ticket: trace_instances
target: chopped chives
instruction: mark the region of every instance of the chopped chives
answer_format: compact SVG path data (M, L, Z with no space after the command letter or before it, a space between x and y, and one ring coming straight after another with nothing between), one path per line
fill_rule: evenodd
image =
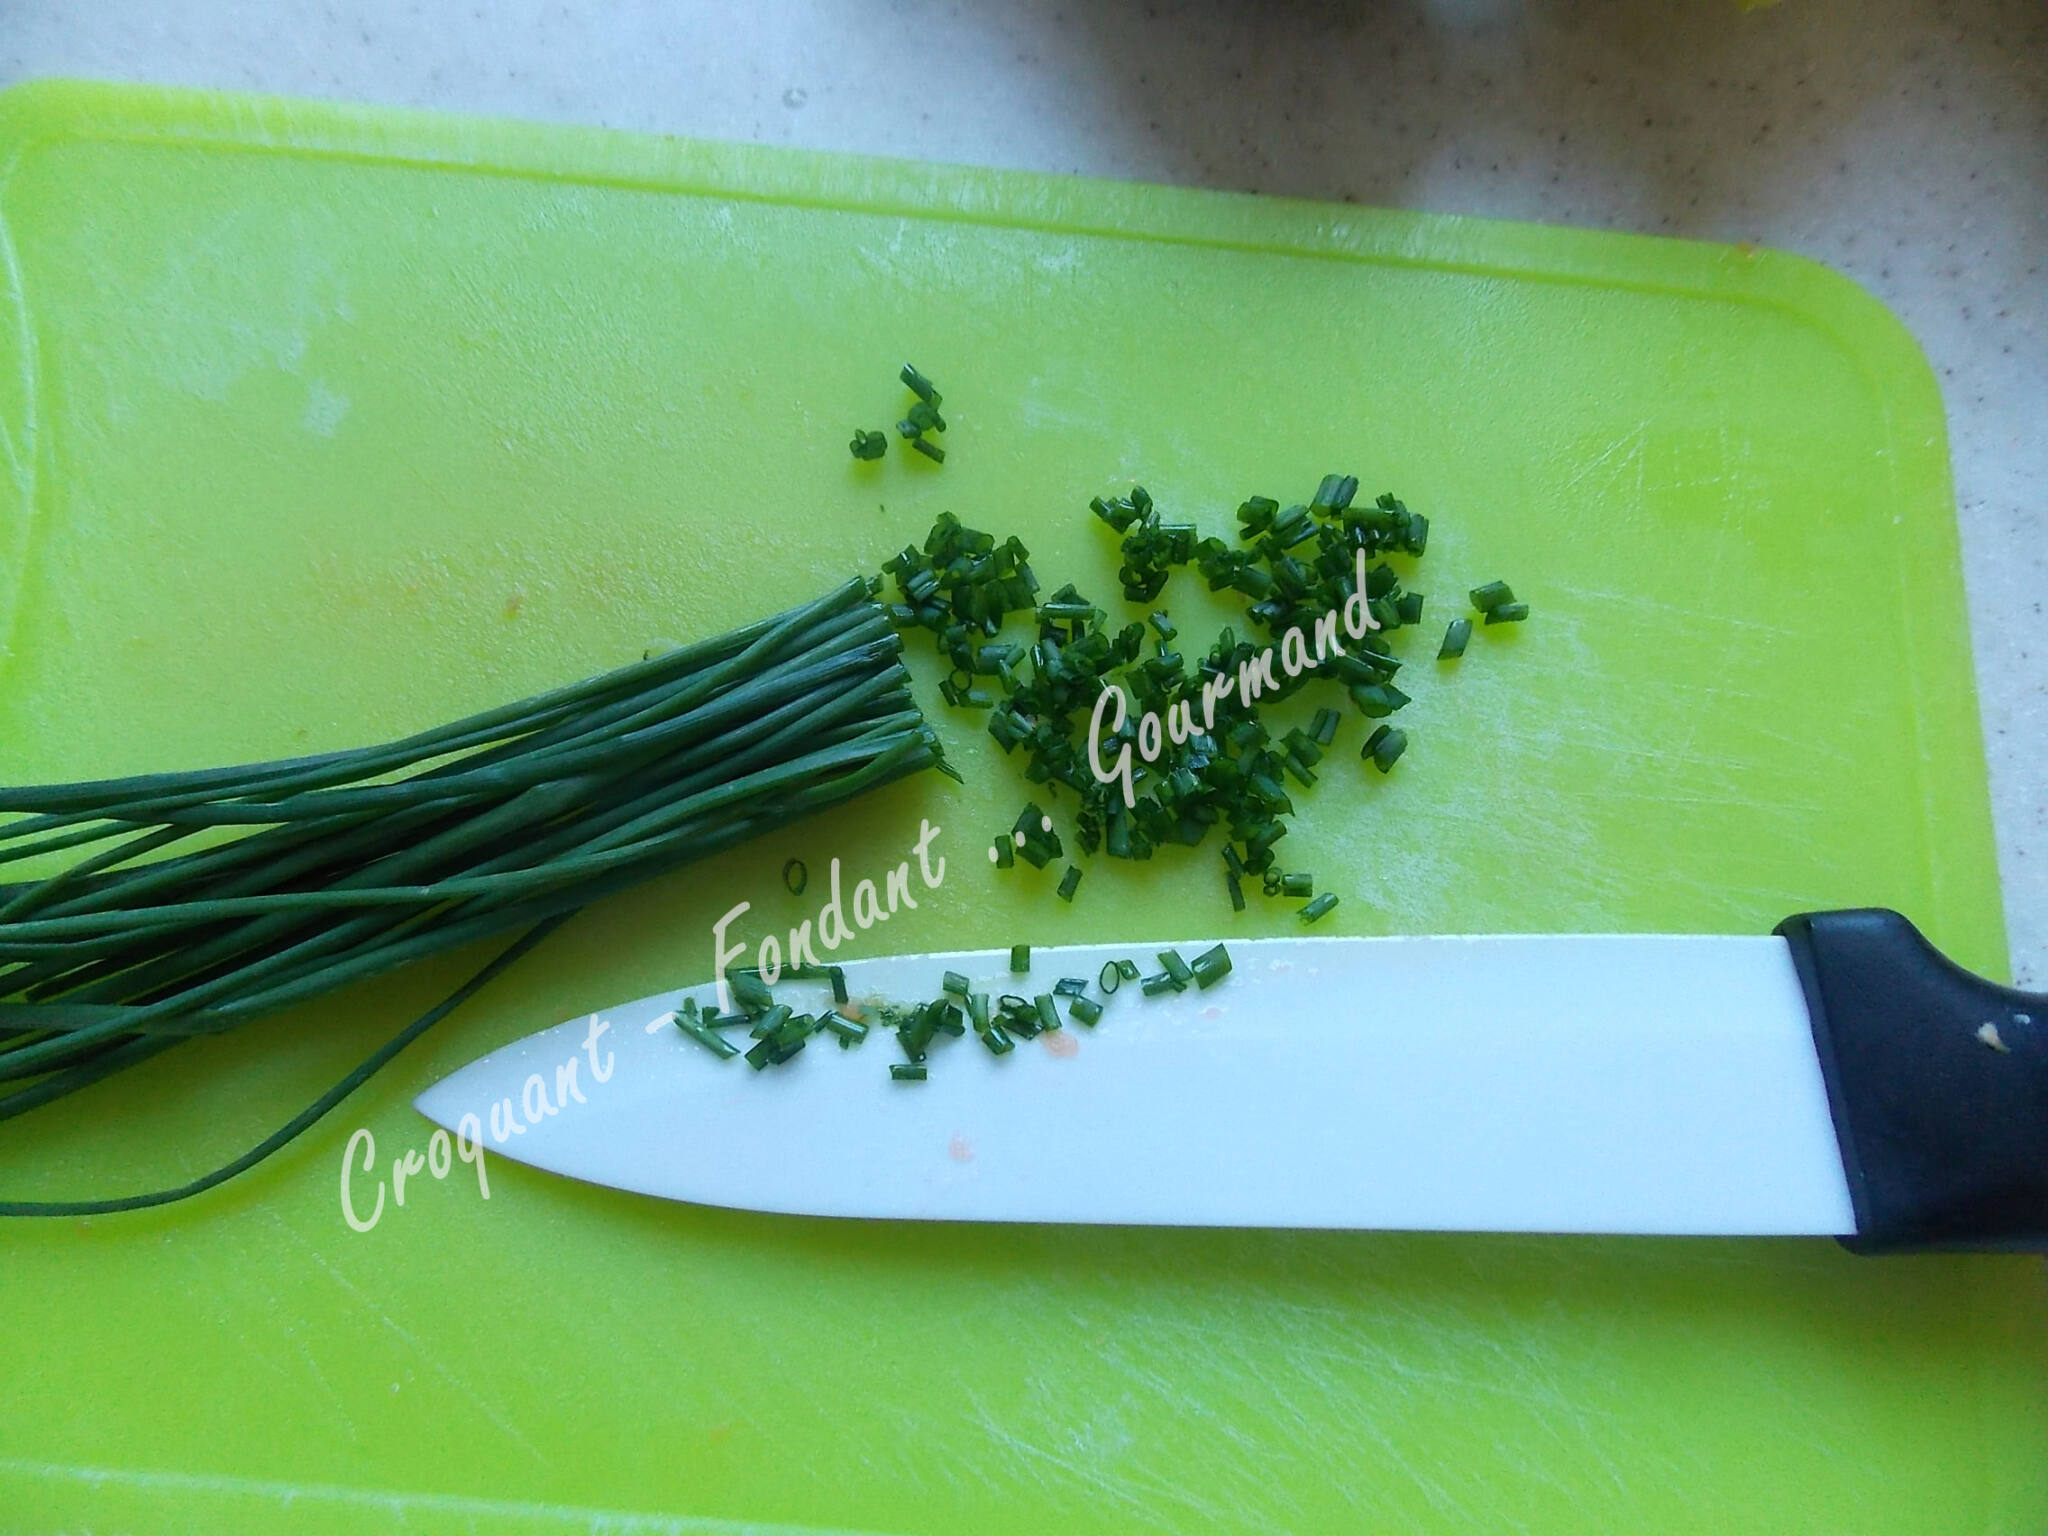
M1084 979L1073 977L1063 977L1055 983L1053 991L1056 995L1066 997L1077 997L1085 995L1087 985Z
M925 1065L917 1063L895 1063L890 1065L890 1076L893 1081L902 1082L925 1082L929 1074Z
M944 448L919 435L910 439L910 447L937 463L943 463L947 454Z
M1016 944L1011 947L1009 966L1010 971L1015 974L1029 973L1030 967L1030 946L1026 944Z
M887 443L886 434L880 431L872 431L857 428L849 445L852 456L857 460L870 461L880 459L886 453Z
M1470 590L1469 596L1472 606L1483 614L1489 614L1501 606L1514 603L1515 599L1511 589L1506 582L1496 580Z
M1144 996L1151 997L1169 991L1180 991L1184 989L1170 973L1162 972L1143 978L1141 985Z
M1361 755L1370 759L1382 774L1387 774L1406 749L1408 739L1404 730L1383 724L1369 738Z
M1226 867L1226 884L1233 911L1242 912L1246 910L1247 904L1240 878L1234 870Z
M674 1021L682 1032L721 1059L729 1059L738 1053L738 1048L716 1033L700 1018L692 1014L688 1016L679 1013Z
M1289 898L1308 898L1314 894L1312 874L1305 872L1283 874L1279 894Z
M1112 994L1116 992L1123 979L1115 961L1109 961L1104 964L1098 976L1098 986L1105 995Z
M838 1005L844 1005L851 1001L843 968L835 965L827 967L834 1001Z
M942 991L965 998L970 990L970 980L960 973L949 970L942 975Z
M1338 728L1341 718L1338 711L1329 707L1318 708L1311 724L1309 735L1318 745L1326 747L1330 745Z
M1000 1056L1014 1050L1015 1042L1007 1032L999 1025L991 1025L988 1029L978 1032L978 1036L992 1055Z
M1232 963L1224 944L1219 943L1195 958L1191 967L1198 989L1205 990L1219 981L1232 970Z
M1128 982L1139 979L1140 971L1136 963L1124 957L1114 962L1123 980Z
M758 971L748 970L734 970L727 973L728 990L735 1006L750 1016L755 1016L773 1006L773 992L762 979Z
M1076 997L1069 1001L1068 1010L1071 1017L1081 1024L1093 1027L1099 1022L1103 1014L1103 1009L1100 1005L1084 997Z
M772 1037L762 1037L745 1052L745 1060L751 1068L757 1071L765 1069L772 1061L775 1047Z
M1298 915L1305 924L1313 924L1335 907L1339 899L1334 893L1326 892L1301 908Z
M1438 653L1438 660L1457 659L1464 654L1472 632L1472 624L1469 618L1459 617L1449 623Z
M794 895L801 895L807 887L808 875L806 866L801 859L791 858L783 865L782 876L786 888Z
M786 1005L777 1004L755 1016L750 1033L755 1039L769 1037L793 1016L793 1011Z
M912 365L905 362L898 377L925 405L935 408L941 403L941 396L930 380Z
M1056 1030L1061 1027L1061 1022L1052 993L1042 993L1034 996L1033 1003L1040 1028L1047 1031Z
M832 1009L821 1015L818 1021L820 1027L836 1036L843 1046L852 1046L864 1041L869 1029L865 1023L849 1018Z
M1489 625L1499 623L1520 622L1528 618L1529 610L1527 602L1504 602L1486 612L1485 623Z
M1184 988L1187 982L1192 979L1192 971L1180 955L1173 948L1157 953L1157 959L1167 974L1173 978L1177 988Z
M1061 899L1071 903L1082 877L1082 872L1078 866L1068 865L1057 888L1056 893Z

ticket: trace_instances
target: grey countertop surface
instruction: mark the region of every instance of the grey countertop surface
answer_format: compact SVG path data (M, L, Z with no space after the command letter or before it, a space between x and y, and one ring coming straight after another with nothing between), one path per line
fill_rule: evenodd
M464 5L324 0L0 0L0 81L67 75L293 93L780 144L1214 187L1780 246L1823 261L1861 281L1901 317L1930 356L1945 394L1996 830L2016 976L2048 987L2048 233L2048 7L2039 0L1795 0L1745 13L1728 0L1386 0L1204 0L1183 4L833 0Z

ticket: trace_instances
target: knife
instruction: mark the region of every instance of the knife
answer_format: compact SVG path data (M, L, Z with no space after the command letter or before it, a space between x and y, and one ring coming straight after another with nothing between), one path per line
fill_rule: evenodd
M1870 909L1795 915L1768 936L1516 936L1256 939L1229 943L1235 969L1214 987L1142 996L1136 983L1102 994L1103 964L1126 957L1153 971L1154 944L1033 948L1025 975L1002 949L850 960L842 968L853 1011L935 998L949 969L978 991L1032 998L1076 977L1105 1011L1092 1028L1075 1019L998 1057L969 1035L936 1041L924 1083L891 1080L899 1044L882 1028L851 1050L820 1033L793 1060L759 1071L715 1055L674 1023L686 997L715 1010L714 987L668 991L568 1021L483 1056L418 1096L423 1115L494 1154L599 1185L707 1205L838 1218L1590 1233L1836 1236L1857 1252L2048 1245L2048 999L1984 981L1950 963L1899 913ZM774 997L802 1011L832 1006L826 982L781 982Z

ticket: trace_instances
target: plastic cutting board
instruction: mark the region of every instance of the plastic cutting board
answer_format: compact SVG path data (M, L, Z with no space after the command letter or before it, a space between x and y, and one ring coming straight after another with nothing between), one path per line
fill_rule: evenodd
M1114 551L1085 501L1136 482L1215 532L1247 493L1304 499L1325 470L1351 471L1433 516L1424 629L1407 637L1410 754L1387 779L1358 763L1354 717L1281 853L1341 896L1333 929L1755 931L1811 905L1894 904L1967 963L1997 973L2004 956L1938 392L1916 347L1879 305L1830 272L1770 251L237 97L42 83L0 102L0 780L65 779L287 754L388 737L774 610L877 564L945 509L1027 539L1042 574L1109 598ZM420 1180L364 1234L343 1223L338 1174L353 1129L374 1133L378 1170L427 1139L410 1095L483 1050L562 1018L709 973L710 922L743 899L751 938L813 911L781 885L786 859L879 877L932 819L946 883L863 943L895 949L1288 932L1288 905L1231 917L1213 848L1089 873L1071 908L1050 895L1060 870L996 872L983 855L1029 789L978 728L934 703L969 783L911 782L587 912L275 1163L200 1202L124 1219L0 1226L0 1526L8 1530L571 1531L2040 1531L2048 1517L2048 1287L2028 1257L1854 1260L1830 1244L836 1225L669 1206L492 1164L488 1203L472 1182ZM478 950L164 1058L0 1132L9 1194L111 1193L164 1183L240 1151L481 959ZM846 438L900 415L905 357L946 390L949 462L853 463ZM1428 659L1467 587L1502 575L1534 606L1521 633L1481 632L1455 669ZM1181 576L1164 601L1197 636L1224 615Z

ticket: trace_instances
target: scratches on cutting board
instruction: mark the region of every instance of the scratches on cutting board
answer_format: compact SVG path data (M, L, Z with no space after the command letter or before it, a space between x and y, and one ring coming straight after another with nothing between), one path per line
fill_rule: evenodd
M470 1406L497 1430L521 1448L536 1463L552 1472L553 1461L498 1410L489 1398L446 1367L436 1353L366 1295L312 1245L274 1213L270 1214L282 1237L291 1242L349 1298L377 1319L382 1328L400 1340L431 1372L467 1400Z

